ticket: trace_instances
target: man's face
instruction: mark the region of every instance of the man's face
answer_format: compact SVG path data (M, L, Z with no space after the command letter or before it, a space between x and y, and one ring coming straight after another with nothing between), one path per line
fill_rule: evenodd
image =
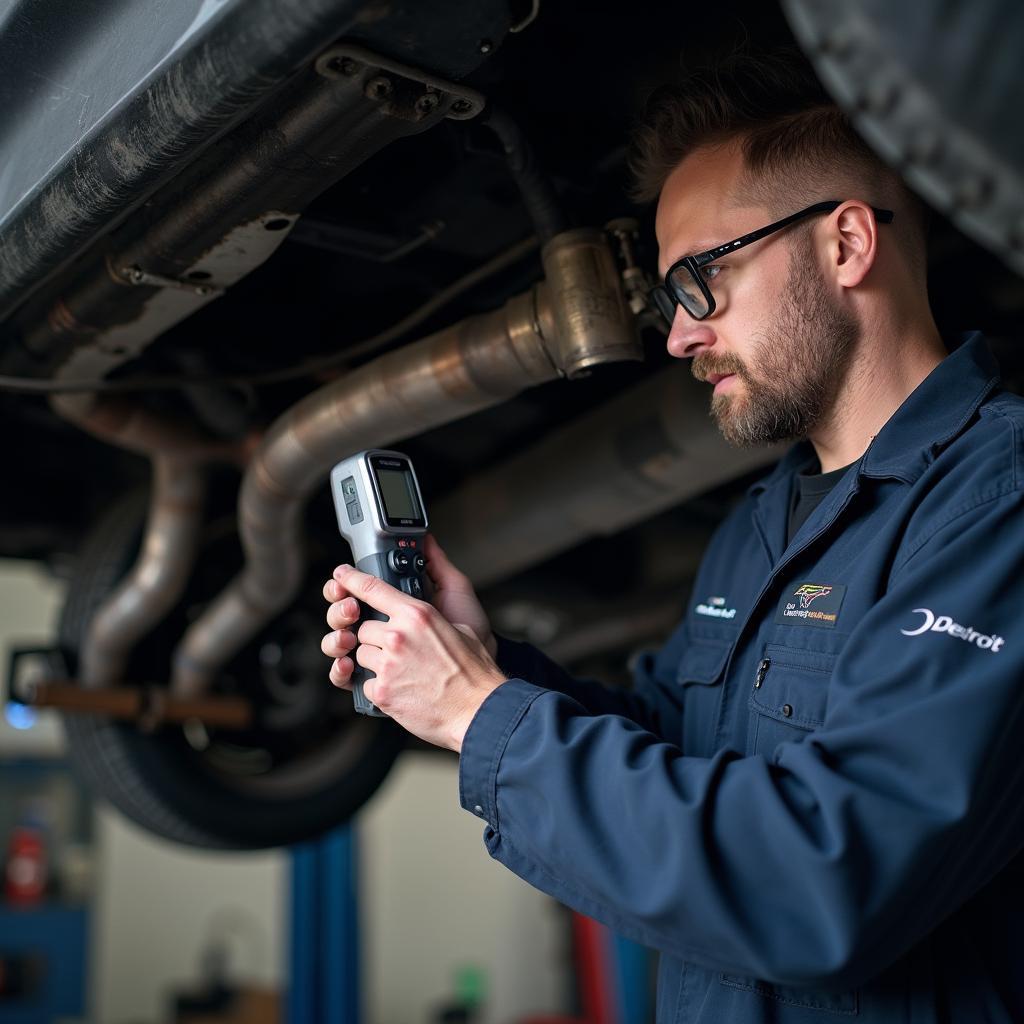
M692 371L695 377L715 384L710 408L727 442L743 447L807 436L828 415L851 362L858 335L858 325L831 291L815 251L811 226L798 225L739 250L703 271L716 300L716 313L700 322L678 308L666 346L673 356L693 359ZM683 255L700 252L762 226L777 218L762 207L739 207L732 203L743 167L738 146L702 149L689 156L672 172L660 196L656 224L662 273Z

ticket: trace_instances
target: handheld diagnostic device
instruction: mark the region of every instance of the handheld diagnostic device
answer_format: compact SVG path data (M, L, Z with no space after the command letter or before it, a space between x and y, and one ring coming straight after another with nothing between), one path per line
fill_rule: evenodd
M378 577L415 598L428 599L422 543L427 530L427 519L419 487L410 459L402 453L384 450L366 450L339 462L331 471L331 488L340 531L352 550L353 564L358 570ZM375 674L356 663L352 676L354 702L357 713L378 717L388 717L364 696L364 682ZM388 616L360 602L361 616L354 630L366 619L388 620Z

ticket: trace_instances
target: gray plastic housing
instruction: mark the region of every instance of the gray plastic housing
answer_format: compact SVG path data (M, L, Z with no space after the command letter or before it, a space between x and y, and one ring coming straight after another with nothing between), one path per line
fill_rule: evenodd
M378 449L369 449L346 458L333 467L329 479L340 532L351 548L353 565L361 571L375 576L414 597L429 600L429 586L425 572L417 572L414 565L416 554L422 555L422 540L428 529L426 513L411 460L401 452ZM414 505L418 503L419 517L402 522L398 517L388 517L386 504L374 466L377 461L402 463L401 471L410 474ZM365 696L364 683L375 674L357 664L352 676L354 706L358 713L376 717L388 717ZM360 618L354 629L367 619L387 621L389 617L360 602ZM405 552L409 557L410 567L402 572L392 565L393 552Z

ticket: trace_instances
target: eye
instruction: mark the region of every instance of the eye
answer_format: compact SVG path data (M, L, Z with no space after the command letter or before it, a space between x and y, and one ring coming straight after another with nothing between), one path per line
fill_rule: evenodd
M700 272L706 281L710 281L714 279L723 268L721 265L712 264L702 267Z

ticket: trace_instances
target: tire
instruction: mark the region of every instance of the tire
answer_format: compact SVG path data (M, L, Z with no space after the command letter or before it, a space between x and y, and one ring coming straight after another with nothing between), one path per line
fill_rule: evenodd
M304 589L320 600L287 613L265 630L259 641L228 666L215 688L220 692L244 692L252 698L261 672L254 651L298 630L300 659L310 660L309 669L299 666L299 695L314 710L306 712L300 702L281 708L264 705L256 727L243 736L202 732L209 745L198 745L181 725L165 725L146 735L137 725L92 715L65 713L63 719L70 758L89 787L139 825L167 839L194 846L225 849L263 849L310 839L346 821L371 797L386 777L405 741L405 734L393 721L355 715L350 694L331 688L317 634L323 632L323 605L317 582ZM136 559L146 512L145 496L136 494L113 507L87 539L77 564L59 626L60 643L72 676L91 616ZM171 651L196 606L195 580L181 607L136 648L127 682L167 682ZM209 599L232 577L241 557L232 526L211 533L197 561L197 572L214 572L198 602ZM295 713L296 706L302 713L301 726L271 728L267 723ZM253 752L265 754L262 772L253 770ZM307 657L310 644L317 658Z

